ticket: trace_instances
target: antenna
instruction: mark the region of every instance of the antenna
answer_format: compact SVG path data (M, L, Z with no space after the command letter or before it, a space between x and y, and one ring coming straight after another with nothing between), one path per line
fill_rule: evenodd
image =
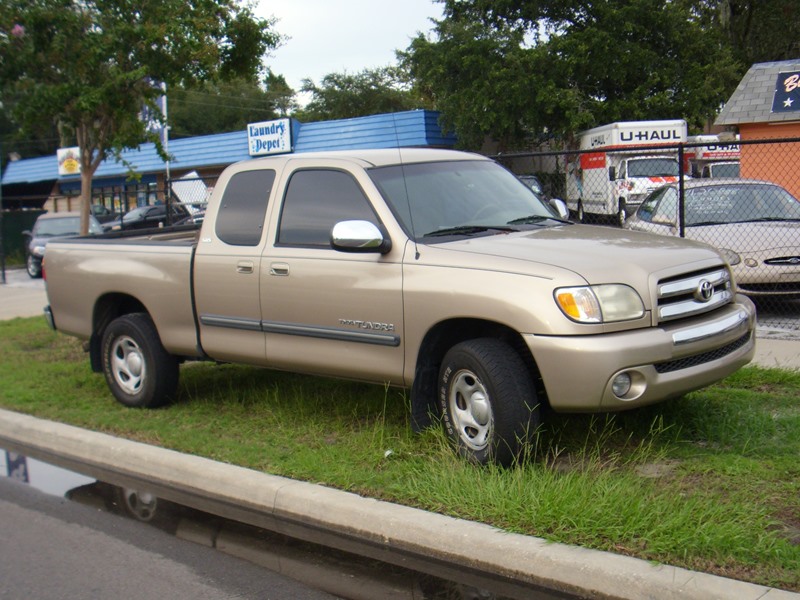
M400 162L400 168L402 175L409 217L412 236L415 252L415 260L418 260L420 256L416 238L416 231L413 220L413 212L411 207L409 190L406 176L405 165L398 130L396 116L397 113L392 113L392 121L396 145Z

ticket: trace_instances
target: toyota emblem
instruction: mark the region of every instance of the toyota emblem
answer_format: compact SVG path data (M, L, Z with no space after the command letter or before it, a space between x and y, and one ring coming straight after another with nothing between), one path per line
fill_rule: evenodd
M702 279L699 283L694 293L694 296L697 301L705 303L710 301L712 299L714 292L714 287L712 283L706 279Z

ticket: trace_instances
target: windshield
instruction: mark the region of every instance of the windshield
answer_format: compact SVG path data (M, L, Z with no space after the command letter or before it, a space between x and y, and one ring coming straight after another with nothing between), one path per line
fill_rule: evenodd
M654 157L648 158L632 159L628 161L628 177L654 177L679 176L678 162L674 159L665 157Z
M788 220L800 220L800 203L789 192L777 185L761 184L730 184L695 188L686 191L686 200L685 217L687 226L704 224Z
M33 231L33 235L37 237L49 237L79 235L80 231L80 217L76 216L63 217L44 219L38 220ZM89 234L102 233L102 228L94 218L90 218L89 227Z
M415 238L442 235L449 233L466 235L489 232L517 230L556 218L530 189L509 172L491 161L464 161L431 162L373 168L368 173L406 230Z
M720 164L710 165L711 177L728 178L734 178L739 177L740 172L739 163L722 163Z

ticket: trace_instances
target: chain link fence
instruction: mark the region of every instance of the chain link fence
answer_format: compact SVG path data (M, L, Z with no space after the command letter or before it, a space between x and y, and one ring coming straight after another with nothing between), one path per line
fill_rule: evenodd
M721 251L732 267L739 290L750 297L758 307L759 327L800 340L800 161L800 139L719 142L712 146L704 143L640 146L628 149L522 153L493 156L546 198L559 198L565 201L574 220L589 224L615 227L685 238L712 245Z
M201 222L207 203L218 177L201 177L192 175L171 180L163 187L159 187L155 184L145 184L94 189L92 196L92 212L104 227L128 229L164 225L170 225L180 222L187 223L191 220L195 223ZM56 204L63 203L67 199L52 198L47 202ZM68 199L73 201L76 210L79 200L73 197Z

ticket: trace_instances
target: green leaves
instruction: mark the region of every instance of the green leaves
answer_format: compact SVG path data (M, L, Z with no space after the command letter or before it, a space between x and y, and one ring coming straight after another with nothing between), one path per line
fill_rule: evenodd
M418 87L432 97L465 146L478 149L489 138L497 142L499 152L527 146L531 139L571 135L581 129L612 121L682 117L695 127L701 126L727 98L743 73L722 33L699 7L700 1L618 0L587 2L571 0L528 1L446 0L443 20L437 22L433 39L419 35L400 57Z
M12 109L15 119L25 130L34 132L57 123L62 131L75 131L83 157L94 157L93 161L84 160L84 187L89 183L99 160L147 141L146 124L140 120L140 112L145 105L152 107L162 90L152 82L163 82L170 85L237 76L256 80L262 70L262 59L267 51L280 43L280 37L271 30L274 21L257 18L234 0L205 0L189 3L178 0L97 0L89 4L76 0L6 0L0 7L0 100ZM87 216L90 190L82 189L84 210Z
M366 69L358 73L328 73L322 80L319 86L309 79L303 81L302 91L312 95L312 100L296 116L302 121L314 121L339 119L408 110L426 107L424 102L407 89L397 69L390 67Z

